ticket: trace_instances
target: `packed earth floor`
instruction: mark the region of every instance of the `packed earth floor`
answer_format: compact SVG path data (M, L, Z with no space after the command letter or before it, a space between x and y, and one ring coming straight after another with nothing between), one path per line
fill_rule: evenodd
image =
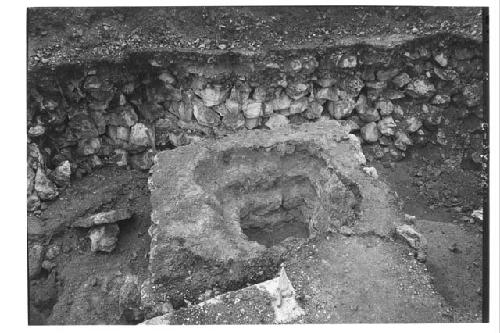
M179 8L34 8L28 10L28 51L27 172L29 323L34 325L95 324L190 324L420 322L481 322L483 313L483 240L486 227L482 214L488 192L487 145L488 114L483 93L487 88L486 30L482 8L394 7L243 7ZM282 299L283 280L294 288ZM278 296L274 295L273 281L278 281Z

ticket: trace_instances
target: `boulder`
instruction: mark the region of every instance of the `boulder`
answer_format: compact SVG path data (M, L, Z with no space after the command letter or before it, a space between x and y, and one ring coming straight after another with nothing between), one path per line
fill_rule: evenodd
M415 132L421 128L423 124L422 123L417 117L413 116L406 120L406 129L409 133L413 133Z
M216 112L209 108L197 98L193 98L193 113L195 118L198 122L201 125L209 127L217 126L220 122L220 116Z
M442 105L450 103L451 99L452 98L448 95L438 94L434 96L431 101L431 104L438 105Z
M254 118L250 119L245 119L245 127L248 129L253 129L259 126L260 124L260 118Z
M286 116L279 114L273 114L265 124L265 126L272 130L275 129L283 127L288 126L289 122L288 118Z
M318 119L321 115L323 112L323 108L322 104L316 101L314 101L310 103L304 115L306 118L311 120L314 119Z
M132 126L130 133L129 142L132 145L142 147L148 147L152 146L152 139L153 141L151 130L145 124L141 123L136 123L136 124Z
M396 124L392 117L388 116L383 118L377 123L377 127L380 133L381 134L387 136L393 136L395 132Z
M378 179L378 173L375 167L363 167L363 171L368 175L375 179Z
M442 67L446 67L448 63L448 59L444 54L443 52L442 52L435 55L434 56L434 60Z
M49 179L46 175L42 168L38 168L35 178L34 189L37 193L38 197L43 201L49 201L55 199L59 194L55 186Z
M105 225L94 227L89 231L89 236L91 243L91 252L111 252L115 249L120 229L117 224L109 224Z
M263 115L263 104L264 103L253 100L249 100L247 104L243 107L243 112L246 118L248 119L252 119L257 118Z
M370 122L361 128L360 133L361 131L361 136L363 140L369 143L374 143L378 141L380 135L379 131L375 122Z
M428 97L434 93L435 92L435 88L433 84L426 79L420 79L420 78L414 80L407 85L406 90L408 93L414 97Z
M69 185L70 181L71 173L71 166L70 162L67 160L57 166L52 174L52 178L55 184L60 187L64 187L68 185Z
M309 89L309 85L301 82L294 82L287 85L286 92L288 96L295 100L297 100L307 95Z
M271 101L272 105L274 111L286 110L286 109L290 108L291 102L289 96L283 93L282 93L277 96Z
M402 151L406 151L406 147L413 144L412 141L405 132L401 131L397 131L395 135L395 139L394 143L395 147Z
M322 88L317 91L314 98L321 99L332 101L337 101L338 99L337 91L335 88L331 87L325 87L327 88Z
M375 105L376 110L377 109L381 117L382 116L387 116L391 114L394 110L394 106L391 101L381 100L382 101L378 101Z
M72 224L73 227L88 228L105 224L112 224L120 221L129 220L132 216L132 212L127 209L117 209L112 211L103 212L92 215L88 217L79 219Z
M303 113L308 107L308 102L306 98L300 98L300 99L293 101L290 105L288 114L292 115L295 114Z
M224 89L221 85L209 85L203 89L194 92L202 99L204 107L209 107L221 104L225 101L228 91Z
M158 79L162 81L166 84L173 85L175 85L176 81L175 77L168 71L167 70L163 70L158 76Z
M134 125L138 121L138 117L133 108L130 104L123 105L125 106L120 106L113 110L109 115L108 124L110 125L117 126L130 127Z
M28 131L28 135L31 137L35 138L44 135L46 130L44 126L39 124L40 125L38 125L31 127L30 128Z
M357 57L354 55L343 55L339 60L338 66L341 68L353 68L357 66Z
M265 87L261 86L259 86L254 89L252 97L254 101L260 102L264 102L266 100L267 96L267 91L268 91Z
M409 246L417 251L417 260L424 262L427 256L427 240L418 232L411 226L406 224L396 227L396 237L397 237L405 241Z
M350 99L344 99L340 100L334 101L329 101L327 104L328 111L331 116L337 120L343 119L344 118L350 115L354 109L356 105L356 101L355 103L354 100Z

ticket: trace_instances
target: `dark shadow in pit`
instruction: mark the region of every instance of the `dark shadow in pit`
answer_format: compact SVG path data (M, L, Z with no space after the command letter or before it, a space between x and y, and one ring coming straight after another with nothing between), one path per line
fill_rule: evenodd
M291 221L283 221L271 226L264 228L254 226L246 228L242 228L243 233L246 235L249 241L255 241L260 244L265 246L268 248L278 244L284 240L290 237L307 239L309 236L309 231L308 224L295 220Z

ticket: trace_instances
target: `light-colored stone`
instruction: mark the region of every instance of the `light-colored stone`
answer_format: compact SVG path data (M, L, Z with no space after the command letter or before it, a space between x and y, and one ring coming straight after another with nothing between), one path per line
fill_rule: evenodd
M406 90L412 94L416 97L422 97L432 95L433 92L435 92L435 88L433 84L427 80L425 79L415 79L407 85Z
M224 88L220 85L212 85L214 86L209 86L205 87L205 89L197 91L196 92L197 95L202 99L203 103L206 107L209 107L214 106L223 103L226 98L227 94L227 90L223 89Z
M394 106L391 101L381 100L382 101L378 101L375 105L375 107L378 111L381 117L386 116L391 115L394 110Z
M310 103L304 115L307 119L318 119L321 115L323 112L323 108L322 104L317 101L314 101Z
M89 156L95 154L97 154L101 148L101 139L96 137L97 138L91 138L82 140L78 142L78 153L81 155L85 156Z
M106 225L94 227L89 231L89 236L91 243L91 252L111 252L115 249L120 229L117 224L108 224Z
M153 140L151 131L148 127L148 126L142 123L136 123L131 129L130 133L129 142L132 145L143 147L148 147L152 145L152 140Z
M395 142L394 140L395 147L402 151L406 151L406 147L413 144L412 141L405 132L401 131L397 131L395 135Z
M112 111L109 116L108 123L110 125L117 126L130 127L134 125L138 121L138 117L134 110L132 106L127 104L128 105L122 106Z
M112 210L105 212L98 213L90 216L86 218L79 219L72 224L73 227L88 228L95 226L106 224L112 224L120 221L129 220L132 216L132 212L127 209L115 209L117 210Z
M409 133L413 133L420 129L422 127L423 123L417 117L413 116L406 120L406 129Z
M362 137L364 141L371 143L377 142L380 136L380 135L379 131L377 127L377 123L373 122L370 122L361 128L360 133L361 131L361 137Z
M303 113L308 107L308 102L306 98L300 98L300 99L293 101L290 106L288 114L293 115L291 114L296 114Z
M291 102L291 100L289 96L283 93L281 93L272 100L272 106L274 111L278 111L285 110L289 108L290 108Z
M378 173L375 167L363 167L363 171L370 176L375 179L378 179Z
M448 95L446 95L438 94L434 96L431 101L431 104L437 105L441 105L450 103L451 99L452 98Z
M409 246L417 251L417 259L420 261L425 261L427 256L427 240L420 233L415 230L412 226L406 224L396 227L396 236L401 239L405 241Z
M271 130L283 127L288 126L289 122L288 118L286 116L279 114L274 114L269 117L269 120L264 124Z
M159 74L158 79L162 81L166 84L174 85L176 83L176 79L175 78L169 71L165 70L164 70Z
M34 189L37 193L38 197L43 201L49 201L55 199L59 194L55 186L49 179L46 175L42 168L38 168L35 178Z
M343 55L339 60L338 66L341 68L352 68L357 66L357 57L354 55Z
M316 98L319 99L323 99L331 101L337 101L338 99L337 91L335 88L331 87L326 87L328 88L322 88L317 91L315 95Z
M194 116L200 125L211 127L216 126L220 123L220 116L216 112L209 108L197 98L193 98L193 112Z
M297 100L307 95L309 91L309 85L301 82L294 82L287 85L286 92L288 96L295 100Z
M39 137L43 135L44 135L46 130L44 126L39 124L39 125L34 126L29 128L28 135L31 137Z
M442 67L446 67L448 63L448 59L444 54L442 51L441 53L437 54L434 56L434 60Z
M406 73L403 72L393 78L392 81L396 87L401 88L402 88L411 82L410 76Z
M54 182L57 186L63 187L68 185L70 181L71 173L71 166L70 161L66 160L58 166L55 169L52 175Z
M261 118L254 118L250 119L245 119L245 127L248 129L253 129L259 126L260 124Z
M246 118L248 119L252 119L260 117L263 115L263 103L253 100L249 100L247 104L243 107L243 112Z
M382 118L377 124L378 129L381 134L387 136L393 136L395 132L396 124L392 117L391 116L387 116L387 117Z
M343 100L331 101L327 102L327 106L329 114L334 118L338 120L345 118L351 114L356 105L356 103L351 99L341 99Z

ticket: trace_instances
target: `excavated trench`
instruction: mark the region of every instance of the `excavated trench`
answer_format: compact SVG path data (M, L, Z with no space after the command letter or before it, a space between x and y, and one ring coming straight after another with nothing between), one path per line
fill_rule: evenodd
M153 207L149 261L150 281L177 307L197 301L209 290L230 291L273 277L290 248L319 234L338 231L343 225L355 228L360 218L362 195L356 172L346 173L360 149L342 151L329 161L324 155L325 144L333 152L345 142L355 146L354 140L362 143L367 157L391 162L403 159L414 146L422 147L429 143L445 145L459 123L473 128L459 146L464 160L477 164L477 152L483 149L483 134L476 126L485 120L483 104L483 59L481 44L455 36L441 35L405 42L397 41L390 45L353 44L312 49L280 50L263 53L155 51L132 54L121 63L95 61L84 64L67 64L54 68L36 67L28 73L28 212L37 216L76 178L80 178L103 166L153 171L150 187ZM325 128L308 127L332 119L348 129L335 140ZM301 131L300 125L306 126L303 136L313 135L309 131L323 133L322 139L287 138ZM282 138L272 143L272 132L286 131ZM150 303L140 307L157 314ZM189 148L199 144L204 148L199 151ZM29 246L48 243L35 240ZM204 139L209 139L210 147L204 146ZM236 145L227 138L236 138Z

